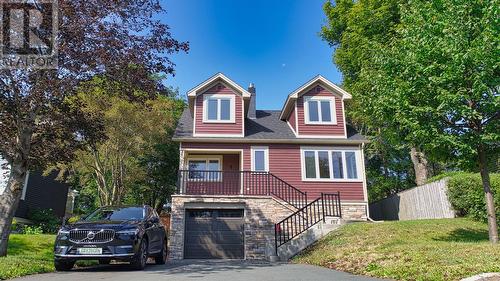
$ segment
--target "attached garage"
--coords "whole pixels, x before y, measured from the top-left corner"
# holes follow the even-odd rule
[[[185,232],[184,259],[244,259],[244,209],[186,209]]]

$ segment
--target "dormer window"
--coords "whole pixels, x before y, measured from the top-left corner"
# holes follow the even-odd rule
[[[227,95],[215,94],[211,95],[207,94],[204,96],[203,115],[203,121],[206,123],[235,123],[235,97],[231,95]]]
[[[305,121],[306,124],[336,124],[335,103],[335,99],[332,97],[304,97]]]

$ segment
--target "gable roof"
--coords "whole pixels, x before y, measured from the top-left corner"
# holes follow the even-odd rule
[[[286,100],[281,114],[279,119],[286,119],[290,113],[293,106],[293,102],[299,98],[299,97],[318,84],[320,84],[332,92],[341,96],[343,100],[346,99],[351,99],[352,95],[347,92],[329,80],[320,75],[317,75],[307,82],[288,95]]]
[[[227,137],[228,138],[212,137],[193,137],[193,119],[187,107],[184,111],[180,119],[176,130],[173,139],[179,141],[215,141],[220,142],[224,141],[229,142],[273,142],[284,143],[289,142],[312,143],[350,143],[352,144],[369,142],[366,138],[358,133],[352,126],[347,125],[347,139],[332,139],[328,138],[320,139],[297,138],[286,121],[280,120],[281,110],[256,110],[256,119],[245,119],[245,137],[241,138]]]
[[[251,94],[249,92],[232,80],[230,79],[222,73],[219,72],[214,75],[198,85],[188,91],[187,94],[188,97],[195,97],[203,92],[212,85],[219,81],[223,82],[245,98],[250,98]]]

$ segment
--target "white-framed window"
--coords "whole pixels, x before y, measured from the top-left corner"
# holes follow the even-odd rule
[[[187,162],[188,166],[189,174],[188,176],[189,180],[195,180],[218,181],[222,180],[221,174],[222,174],[222,157],[198,157],[196,158],[189,158]]]
[[[318,148],[301,148],[302,168],[302,179],[305,181],[358,181],[362,180],[362,176],[360,172],[361,162],[361,158],[360,151],[354,149]]]
[[[252,146],[251,149],[251,169],[252,171],[261,172],[268,172],[269,170],[269,148],[265,146]]]
[[[337,124],[335,106],[335,97],[320,97],[304,96],[304,106],[305,124]]]
[[[203,122],[208,123],[235,123],[235,95],[208,94],[204,94],[203,115]]]

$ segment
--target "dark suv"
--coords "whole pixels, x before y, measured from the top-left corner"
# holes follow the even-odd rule
[[[54,249],[55,258],[54,263],[57,271],[66,271],[71,269],[77,260],[98,260],[100,264],[107,264],[112,260],[128,261],[133,268],[141,270],[145,268],[148,257],[154,257],[156,264],[165,264],[167,252],[167,234],[156,211],[149,206],[133,206],[119,207],[111,206],[100,208],[85,218],[73,224],[67,224],[60,229],[57,236]]]

